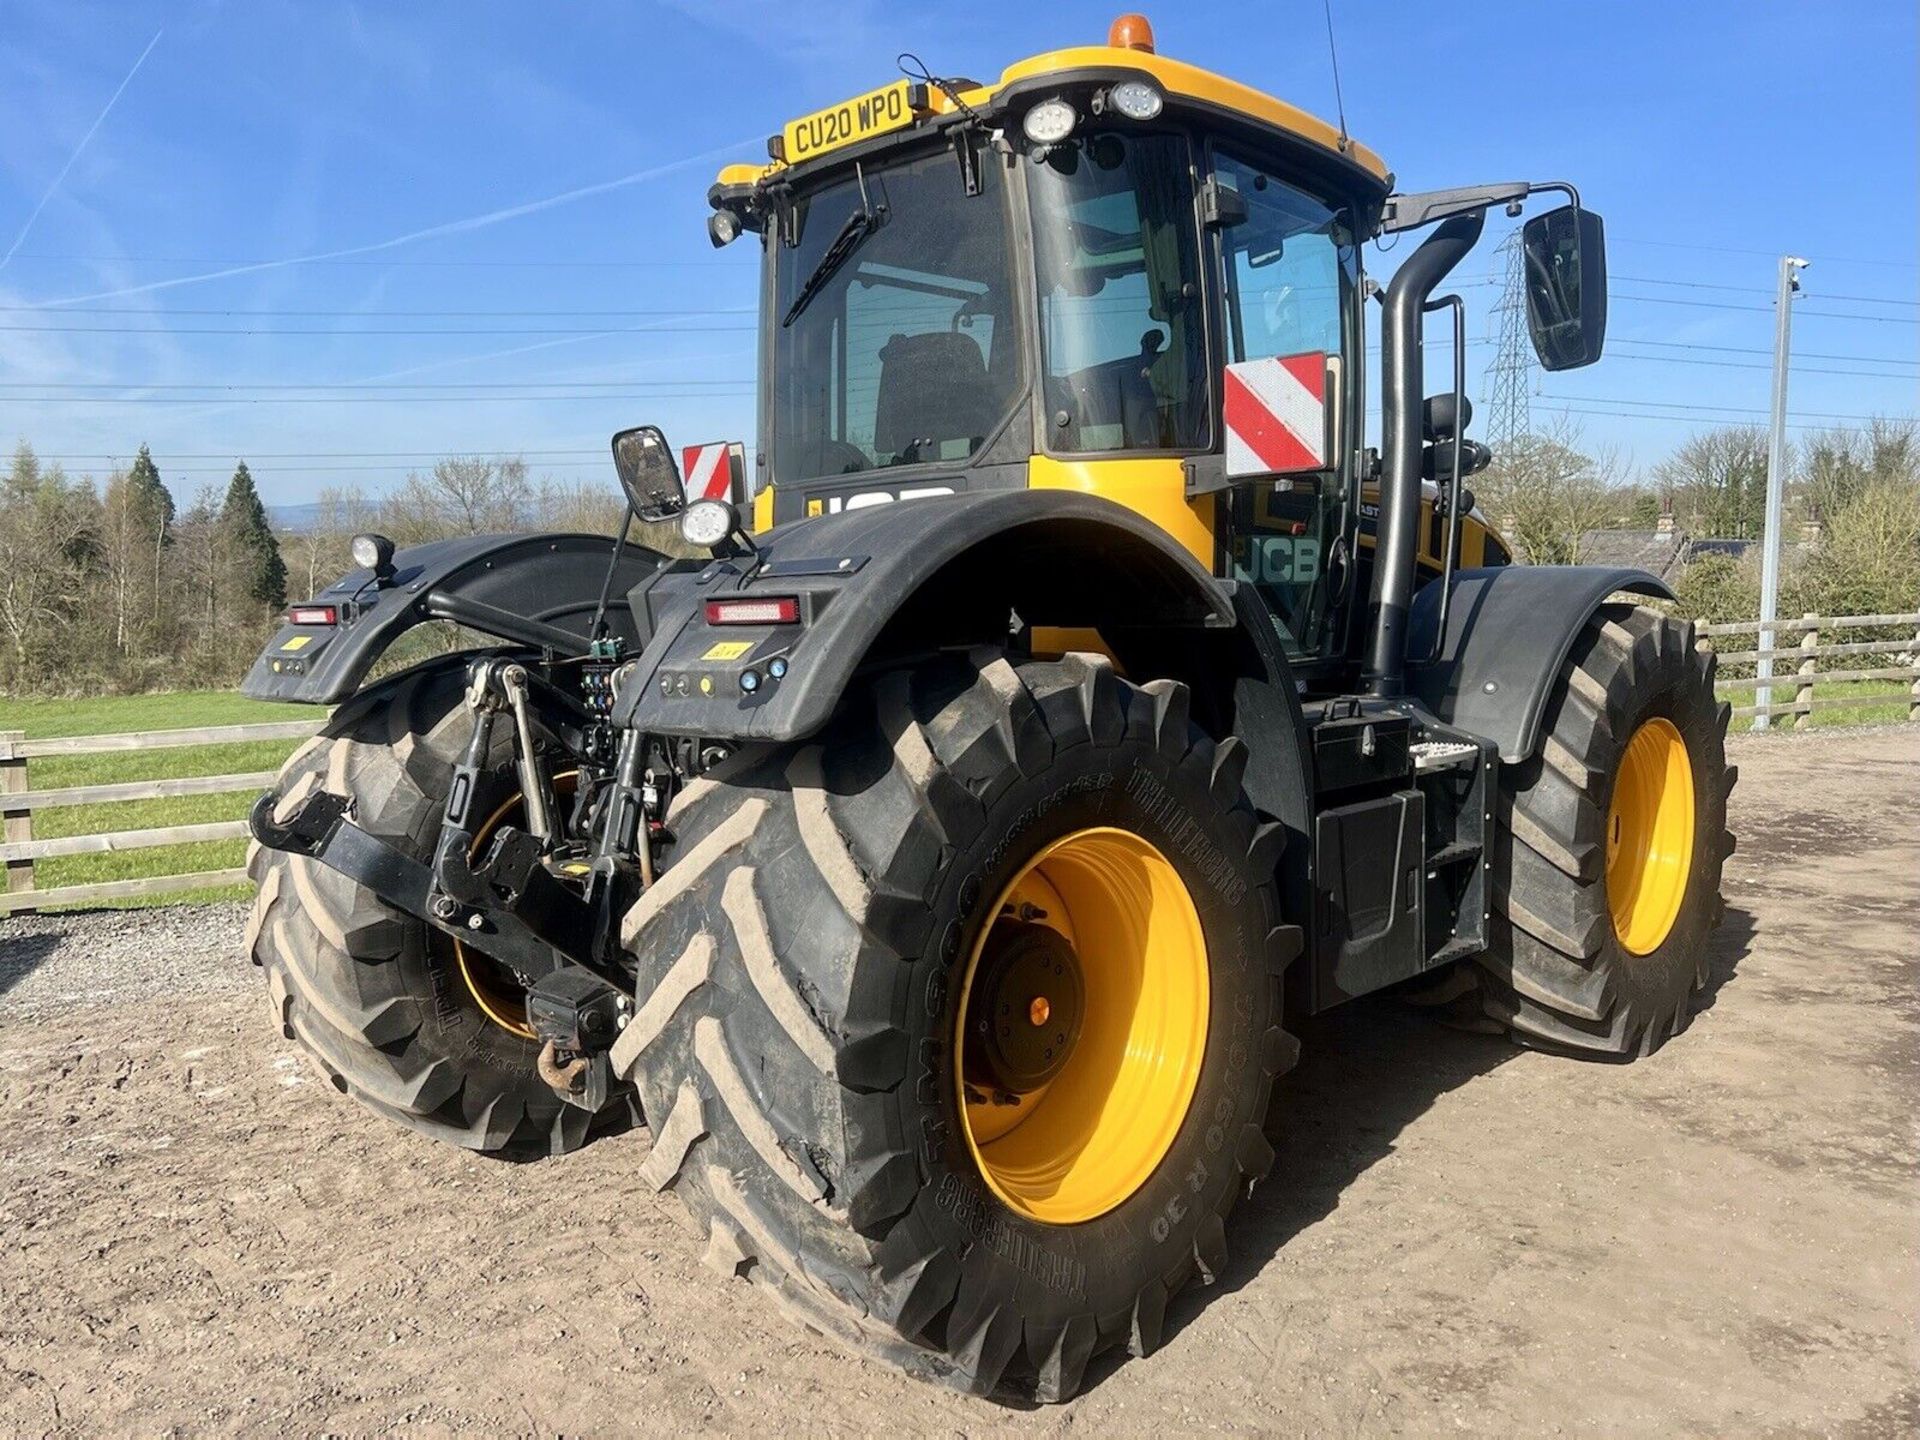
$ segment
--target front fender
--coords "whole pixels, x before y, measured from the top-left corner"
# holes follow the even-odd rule
[[[908,653],[943,645],[1005,642],[1009,611],[1031,626],[1231,627],[1235,622],[1230,592],[1163,531],[1130,510],[1097,497],[1057,491],[991,491],[913,499],[791,522],[761,537],[758,555],[712,564],[697,573],[662,573],[647,594],[654,635],[616,702],[616,722],[648,732],[739,740],[793,741],[824,726],[858,667],[874,653]],[[796,598],[801,619],[785,625],[713,625],[704,614],[710,601],[766,596]],[[786,672],[776,680],[768,664],[778,659]]]
[[[615,541],[611,537],[580,534],[464,536],[410,547],[394,554],[395,575],[388,587],[375,588],[370,570],[354,569],[314,597],[314,603],[335,605],[340,622],[331,626],[285,624],[267,645],[241,686],[242,693],[258,699],[334,705],[352,694],[380,655],[403,633],[428,619],[427,597],[436,593],[457,595],[580,636],[582,651]],[[629,544],[622,557],[607,616],[611,631],[632,644],[639,638],[632,614],[619,602],[628,590],[643,583],[667,562],[660,554]]]
[[[1456,572],[1445,638],[1434,663],[1409,665],[1410,691],[1441,720],[1497,744],[1504,763],[1519,763],[1534,753],[1548,696],[1581,630],[1610,594],[1624,592],[1671,600],[1675,596],[1663,582],[1641,570],[1601,566],[1504,566]],[[1432,654],[1441,587],[1431,582],[1415,595],[1409,618],[1409,653],[1414,656]]]

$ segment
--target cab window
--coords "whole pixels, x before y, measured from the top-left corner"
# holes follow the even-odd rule
[[[1218,256],[1227,362],[1322,351],[1336,362],[1336,372],[1328,387],[1331,401],[1348,382],[1344,365],[1358,273],[1358,253],[1347,216],[1253,162],[1223,151],[1215,153],[1212,174],[1235,221],[1219,228]],[[1326,559],[1340,513],[1339,471],[1331,468],[1316,475],[1254,480],[1234,486],[1229,501],[1232,576],[1255,587],[1264,598],[1286,650],[1298,657],[1324,649],[1329,595]]]
[[[1047,448],[1056,453],[1199,449],[1208,445],[1209,415],[1204,308],[1198,283],[1199,252],[1188,144],[1177,134],[1097,132],[1057,145],[1030,162],[1029,183],[1042,348]]]

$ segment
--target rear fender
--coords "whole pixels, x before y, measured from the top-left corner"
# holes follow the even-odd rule
[[[268,644],[241,686],[242,693],[257,699],[333,705],[353,694],[378,658],[405,632],[433,617],[429,597],[453,595],[576,637],[582,654],[615,541],[611,537],[580,534],[466,536],[427,543],[396,552],[391,584],[376,588],[371,570],[354,569],[313,598],[313,602],[337,607],[337,625],[284,625]],[[629,544],[622,555],[607,615],[610,631],[634,646],[641,638],[633,615],[619,600],[670,562],[658,553]]]
[[[1497,744],[1503,763],[1519,763],[1535,753],[1547,698],[1580,632],[1610,595],[1620,592],[1671,600],[1675,596],[1663,582],[1641,570],[1600,566],[1509,566],[1463,570],[1455,574],[1446,634],[1436,662],[1408,666],[1409,689],[1438,719]],[[1416,594],[1411,607],[1409,653],[1417,657],[1432,653],[1441,586],[1429,583]]]
[[[795,521],[760,537],[757,555],[659,575],[644,597],[654,635],[616,701],[616,722],[650,732],[738,741],[788,741],[806,737],[825,725],[861,665],[955,645],[1006,643],[1009,611],[1034,626],[1229,629],[1236,623],[1230,592],[1159,528],[1110,500],[1062,492],[992,491],[914,499]],[[793,596],[800,612],[797,623],[772,625],[709,624],[708,601]]]

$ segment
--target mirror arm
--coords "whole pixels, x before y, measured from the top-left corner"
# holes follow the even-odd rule
[[[1376,233],[1382,235],[1393,234],[1457,216],[1485,210],[1495,205],[1504,205],[1510,215],[1518,215],[1521,201],[1534,194],[1556,192],[1565,193],[1577,209],[1581,205],[1577,190],[1570,182],[1552,180],[1536,182],[1503,182],[1409,194],[1390,195],[1385,202]]]
[[[635,517],[634,506],[630,497],[625,507],[619,530],[602,583],[592,622],[589,627],[589,638],[595,642],[605,638],[605,619],[614,580],[624,555],[629,532]]]

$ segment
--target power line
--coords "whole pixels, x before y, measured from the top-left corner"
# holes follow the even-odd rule
[[[84,396],[56,395],[0,396],[0,404],[115,405],[217,404],[221,405],[370,404],[409,405],[524,401],[544,403],[710,398],[741,399],[752,398],[755,392],[749,387],[733,391],[681,392],[665,391],[640,392],[612,391],[602,394],[524,395],[336,396],[215,397],[201,396]]]
[[[1609,299],[1652,304],[1755,313],[1772,314],[1773,305],[1746,305],[1718,301],[1690,300],[1676,297],[1612,294]],[[1866,323],[1890,323],[1912,325],[1920,324],[1920,317],[1860,315],[1847,314],[1840,312],[1804,309],[1796,306],[1796,313]]]
[[[1611,242],[1670,249],[1681,249],[1695,252],[1776,257],[1778,251],[1772,250],[1716,246],[1689,241],[1681,242],[1644,239],[1616,234],[1608,237]],[[1825,264],[1848,264],[1910,269],[1920,269],[1920,264],[1895,260],[1840,257],[1815,253],[1811,258]]]
[[[1628,412],[1563,405],[1547,401],[1543,398],[1542,403],[1556,413],[1632,421],[1685,425],[1689,421],[1686,416]],[[1836,425],[1802,421],[1787,421],[1787,429],[1814,430],[1830,433],[1869,434],[1867,427],[1856,425]]]
[[[1705,404],[1688,401],[1670,401],[1640,400],[1623,397],[1563,396],[1540,398],[1553,402],[1561,400],[1595,404],[1675,408],[1690,411],[1711,411],[1742,415],[1766,416],[1769,412],[1763,409]],[[1823,418],[1865,421],[1887,418],[1884,416],[1853,413],[1808,411],[1800,410],[1801,415]]]
[[[1770,365],[1760,362],[1694,359],[1677,356],[1665,356],[1626,354],[1612,356],[1611,359],[1647,363],[1658,363],[1710,368],[1771,369]],[[1820,367],[1798,366],[1795,373],[1857,377],[1911,383],[1918,377],[1894,373],[1839,367]]]
[[[1772,352],[1768,347],[1747,346],[1743,347],[1707,344],[1702,342],[1678,342],[1624,337],[1613,342],[1617,344],[1630,344],[1653,347],[1770,356]],[[1899,357],[1872,357],[1846,353],[1796,351],[1797,355],[1805,358],[1860,361],[1874,363],[1909,365],[1920,365],[1920,359],[1910,359]]]
[[[708,260],[696,261],[620,259],[560,259],[538,258],[523,260],[397,260],[315,259],[301,261],[306,265],[352,268],[521,268],[556,269],[573,268],[687,268],[704,269],[737,268],[736,262]],[[223,259],[210,257],[101,255],[21,251],[15,258],[104,263],[152,263],[243,267],[275,262],[258,259]]]
[[[1717,283],[1625,275],[1615,272],[1610,279],[1627,283],[1663,285],[1675,287],[1714,290],[1748,294],[1772,295],[1772,291],[1765,287],[1740,286]],[[1818,298],[1865,303],[1904,306],[1920,308],[1920,300],[1832,293],[1822,289]]]
[[[85,326],[0,324],[0,332],[177,336],[182,335],[291,336],[515,336],[520,335],[551,336],[749,332],[757,330],[757,325],[695,325],[608,327],[474,328],[403,329],[346,327],[322,328],[266,328]]]
[[[754,315],[757,309],[751,306],[716,308],[613,310],[601,309],[550,310],[546,309],[499,310],[448,309],[430,310],[304,309],[256,309],[235,307],[156,309],[152,307],[57,307],[45,305],[0,305],[0,313],[48,313],[77,316],[100,315],[138,315],[160,320],[174,315],[193,316],[340,318],[481,318],[586,317],[641,318],[667,316]]]
[[[596,381],[544,381],[531,379],[508,382],[377,383],[344,382],[205,382],[151,383],[136,381],[80,382],[0,381],[0,389],[73,390],[127,389],[136,391],[221,390],[396,392],[457,390],[514,391],[526,389],[598,389],[612,387],[647,389],[675,385],[740,387],[744,382],[739,379],[711,379],[683,378],[667,381],[613,379]]]
[[[228,452],[166,452],[156,458],[158,463],[201,460],[223,461],[244,458],[255,460],[373,459],[402,460],[481,456],[527,460],[550,457],[575,457],[594,456],[604,460],[609,458],[609,448],[553,450],[531,450],[513,446],[497,447],[458,445],[435,449],[390,452],[260,452],[251,450]],[[120,452],[75,452],[56,454],[36,451],[36,458],[47,461],[76,462],[91,460],[117,460],[125,457]]]

